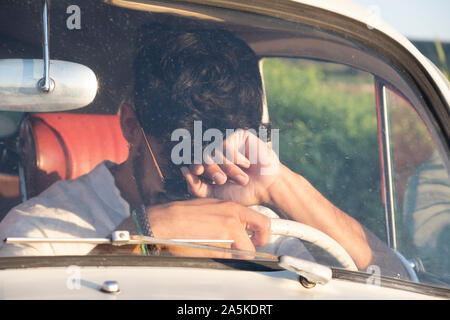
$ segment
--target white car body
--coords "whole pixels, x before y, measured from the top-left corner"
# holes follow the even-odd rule
[[[218,270],[202,268],[178,267],[98,267],[60,268],[50,267],[4,270],[0,272],[0,299],[24,299],[123,299],[139,300],[144,299],[167,300],[310,300],[314,299],[353,300],[375,299],[379,300],[390,299],[394,300],[413,299],[443,299],[429,295],[378,286],[376,277],[369,279],[369,283],[357,283],[344,280],[334,279],[324,285],[317,285],[313,288],[307,289],[300,284],[295,273],[288,271],[260,272],[232,270]],[[105,281],[117,281],[120,289],[120,294],[106,293],[100,289]]]

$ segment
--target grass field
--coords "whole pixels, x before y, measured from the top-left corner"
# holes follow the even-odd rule
[[[381,200],[380,175],[377,136],[377,127],[373,78],[370,74],[339,65],[305,60],[269,58],[264,61],[264,75],[269,111],[273,127],[280,130],[280,160],[293,170],[303,175],[323,194],[338,207],[361,221],[381,238],[385,238],[383,211]]]

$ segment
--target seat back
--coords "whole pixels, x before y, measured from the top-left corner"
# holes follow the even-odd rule
[[[109,160],[118,163],[125,161],[128,156],[127,141],[123,138],[118,115],[100,115],[61,113],[37,113],[29,115],[22,125],[20,135],[20,149],[21,165],[23,169],[22,186],[22,193],[26,194],[27,199],[39,194],[56,181],[74,179],[91,171],[96,165],[105,160]]]

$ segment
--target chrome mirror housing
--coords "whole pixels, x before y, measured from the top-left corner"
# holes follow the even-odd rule
[[[97,93],[98,83],[95,73],[88,67],[77,63],[55,60],[50,60],[51,72],[50,83],[51,81],[51,88],[48,92],[41,90],[42,72],[44,68],[44,61],[40,59],[0,59],[0,110],[5,111],[32,112],[50,112],[70,110],[83,107],[91,103],[94,99]]]

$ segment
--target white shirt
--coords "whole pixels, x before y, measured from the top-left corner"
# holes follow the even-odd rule
[[[101,163],[89,173],[74,180],[64,181],[58,181],[39,195],[17,206],[10,211],[0,224],[0,240],[9,237],[79,238],[107,238],[130,214],[129,204],[124,200],[115,184],[114,178],[108,168],[113,163],[106,161]],[[62,255],[86,255],[94,248],[95,244],[58,244],[44,243],[22,244],[7,244],[2,241],[0,245],[0,256],[20,256],[39,255],[43,256]],[[299,240],[280,236],[271,236],[269,243],[265,246],[257,249],[259,251],[280,255],[287,254],[301,258],[313,260],[310,254]],[[272,218],[278,217],[274,212],[267,208],[258,206],[252,208]]]

